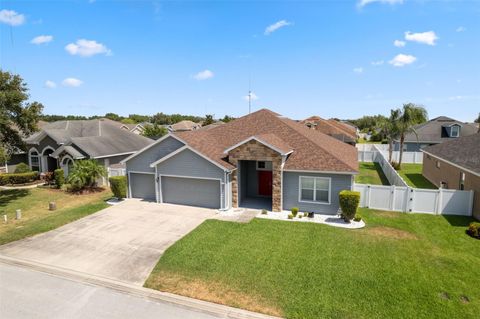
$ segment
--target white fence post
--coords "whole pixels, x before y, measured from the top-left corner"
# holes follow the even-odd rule
[[[472,190],[470,190],[470,195],[469,200],[468,211],[471,217],[473,214],[473,207],[474,195],[474,191]],[[480,197],[480,194],[479,195]]]
[[[437,199],[436,215],[438,215],[442,213],[443,199],[443,188],[440,188],[439,191]]]

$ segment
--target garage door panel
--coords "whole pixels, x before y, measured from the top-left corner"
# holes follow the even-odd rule
[[[163,202],[168,203],[195,206],[220,209],[220,184],[218,180],[186,178],[163,176],[162,179],[162,190]]]
[[[130,178],[131,196],[134,198],[140,198],[148,200],[156,200],[155,191],[155,183],[154,174],[150,174],[130,173]]]

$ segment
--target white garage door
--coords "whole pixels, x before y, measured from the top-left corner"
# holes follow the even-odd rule
[[[163,202],[168,203],[194,206],[219,209],[220,207],[220,180],[200,179],[194,178],[172,177],[163,176],[161,182],[162,194]]]

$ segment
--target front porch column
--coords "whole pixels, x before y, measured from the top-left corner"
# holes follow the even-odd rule
[[[238,165],[238,161],[233,161],[235,162],[234,165],[238,168],[232,172],[232,191],[231,189],[232,195],[232,206],[233,208],[237,208],[239,207],[239,203],[238,194],[239,194],[238,189],[238,174],[237,174],[239,170]]]
[[[282,209],[282,187],[281,182],[282,184],[281,177],[281,159],[274,159],[272,162],[272,211],[276,212],[280,212]]]

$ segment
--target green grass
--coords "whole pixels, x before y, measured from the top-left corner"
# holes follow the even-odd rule
[[[3,190],[0,191],[0,213],[1,217],[0,226],[0,245],[54,229],[73,221],[98,211],[108,206],[105,202],[111,195],[110,191],[105,191],[87,195],[72,195],[59,190],[51,189],[33,188],[35,189]],[[48,203],[52,201],[56,202],[57,210],[53,211],[48,211]],[[15,209],[22,209],[22,219],[15,221]],[[3,217],[5,213],[8,218],[8,223],[3,223]]]
[[[480,241],[465,234],[466,226],[472,219],[464,217],[452,217],[384,212],[359,209],[368,226],[360,230],[349,230],[311,223],[296,223],[255,219],[247,224],[208,220],[167,250],[156,266],[145,285],[152,288],[186,295],[239,307],[279,314],[291,318],[476,318],[480,312]]]
[[[359,165],[359,174],[355,176],[355,182],[363,184],[382,185],[390,185],[379,164],[378,163],[360,162]]]
[[[422,174],[422,164],[408,164],[402,163],[401,170],[397,171],[399,174],[410,187],[420,188],[433,189],[437,189],[437,187],[430,182]]]

